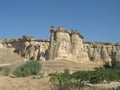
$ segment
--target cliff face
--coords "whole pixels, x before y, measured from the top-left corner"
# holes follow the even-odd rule
[[[25,60],[33,59],[36,60],[45,60],[46,55],[46,51],[47,51],[49,45],[49,41],[47,40],[36,40],[35,38],[28,36],[23,36],[22,38],[16,39],[6,39],[1,41],[1,46],[8,48],[12,48],[14,52],[23,57],[24,57]]]
[[[67,59],[69,59],[75,61],[81,62],[88,61],[92,61],[106,63],[110,65],[111,65],[112,62],[120,62],[120,43],[110,43],[94,42],[83,42],[83,36],[77,31],[76,30],[68,31],[61,27],[60,27],[57,29],[56,30],[53,26],[50,30],[51,32],[51,38],[50,43],[51,45],[49,47],[49,54],[48,52],[49,59],[60,59],[58,58],[64,59],[62,58]]]
[[[87,52],[84,47],[84,45],[82,39],[83,38],[78,31],[72,31],[70,32],[61,27],[60,27],[57,29],[56,30],[53,26],[50,30],[51,31],[51,35],[50,39],[51,37],[50,43],[48,57],[49,55],[48,59],[67,59],[75,61],[85,61],[89,60]]]
[[[14,52],[18,53],[21,56],[25,58],[25,60],[33,59],[36,60],[47,60],[62,59],[66,59],[79,62],[90,61],[100,62],[109,64],[110,66],[112,62],[120,62],[120,43],[111,43],[93,42],[84,42],[83,40],[83,36],[76,30],[69,31],[64,29],[65,28],[59,27],[57,30],[56,28],[52,26],[50,29],[51,34],[50,39],[50,41],[46,40],[36,40],[34,37],[24,36],[22,38],[16,39],[10,39],[0,40],[0,47],[13,48]]]
[[[108,63],[110,66],[112,62],[120,62],[120,43],[109,43],[95,42],[84,42],[84,45],[88,53],[89,59],[92,61],[101,61],[105,63]]]

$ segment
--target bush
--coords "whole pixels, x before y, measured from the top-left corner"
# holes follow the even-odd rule
[[[100,79],[102,78],[97,75],[95,75],[91,77],[89,81],[91,83],[96,84],[101,82],[102,80]]]
[[[32,75],[38,75],[40,72],[41,68],[41,64],[37,61],[34,61],[30,60],[26,62],[22,65],[16,68],[15,69],[13,72],[14,75],[18,77],[24,77]]]
[[[11,70],[9,67],[4,67],[3,71],[3,75],[9,76],[8,75],[10,74]]]
[[[0,67],[0,70],[1,74],[8,76],[9,75],[11,71],[10,67],[3,66],[5,67]]]
[[[84,84],[80,79],[76,80],[75,80],[73,76],[72,78],[72,74],[70,74],[68,69],[65,69],[63,73],[56,73],[50,74],[48,75],[52,78],[50,78],[50,81],[54,86],[55,87],[57,88],[53,88],[51,89],[60,90],[77,90],[83,87],[84,85]]]
[[[120,62],[116,62],[113,64],[113,68],[118,69],[120,68]]]

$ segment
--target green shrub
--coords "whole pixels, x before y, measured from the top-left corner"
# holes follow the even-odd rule
[[[53,83],[57,81],[58,83],[59,81],[59,85],[57,85],[61,87],[57,87],[61,90],[78,90],[80,89],[88,83],[91,83],[95,84],[103,82],[105,79],[108,82],[116,81],[120,81],[120,63],[117,63],[113,66],[115,67],[110,67],[98,68],[93,71],[78,71],[71,74],[69,72],[66,68],[63,73],[59,73],[49,74],[51,78],[51,80]],[[120,90],[120,87],[116,88],[118,89],[112,89],[115,90]]]
[[[96,75],[95,75],[91,77],[89,81],[91,83],[96,84],[101,82],[102,80],[100,76]]]
[[[4,75],[8,76],[10,74],[11,70],[9,67],[3,67],[3,75]]]
[[[26,62],[22,65],[16,68],[15,69],[13,72],[14,75],[18,77],[24,77],[32,75],[38,75],[40,72],[41,68],[41,64],[37,61],[32,61],[30,60]]]
[[[7,76],[9,75],[11,71],[10,67],[4,66],[5,67],[0,67],[0,73]]]
[[[116,62],[113,64],[113,68],[118,69],[120,68],[120,62]]]
[[[72,74],[70,74],[68,69],[65,69],[63,73],[53,73],[53,74],[49,74],[50,77],[52,77],[50,78],[51,83],[53,83],[54,86],[56,85],[57,86],[57,90],[74,90],[74,89],[76,90],[82,88],[84,86],[84,83],[79,79],[78,80],[75,80],[74,77],[72,77]],[[57,84],[56,84],[57,83]],[[53,89],[54,89],[54,88]]]
[[[15,69],[13,72],[14,75],[18,77],[22,77],[23,75],[23,73],[22,66],[20,66],[16,68]]]

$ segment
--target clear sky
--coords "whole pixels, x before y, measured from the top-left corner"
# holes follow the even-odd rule
[[[33,36],[39,39],[43,38],[47,38],[48,39],[50,35],[49,30],[50,26],[54,25],[56,27],[62,26],[67,29],[70,30],[79,30],[82,35],[84,36],[84,40],[87,41],[93,41],[112,42],[120,42],[120,0],[0,0],[0,38],[16,38],[21,37],[24,35],[28,35]]]

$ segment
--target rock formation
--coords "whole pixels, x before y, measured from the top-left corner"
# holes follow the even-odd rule
[[[50,31],[51,35],[50,36],[50,40],[38,40],[33,37],[27,36],[23,36],[22,38],[16,39],[0,39],[0,47],[12,48],[13,51],[17,53],[21,56],[25,58],[25,60],[33,59],[36,60],[53,60],[58,59],[56,60],[65,59],[79,62],[90,61],[106,63],[110,65],[111,65],[112,62],[120,62],[120,43],[112,43],[94,42],[87,42],[83,41],[83,37],[77,30],[73,30],[69,31],[64,29],[65,28],[59,27],[57,29],[53,26],[51,26]]]
[[[17,53],[19,53],[17,54],[25,58],[25,60],[33,59],[36,60],[45,60],[46,55],[46,51],[47,51],[49,45],[49,41],[47,40],[36,40],[35,38],[28,36],[23,36],[23,38],[15,39],[7,39],[3,40],[2,45],[5,47],[9,48],[13,48],[13,51]]]
[[[111,65],[112,62],[120,62],[120,56],[119,58],[120,54],[120,47],[119,43],[114,44],[116,43],[109,43],[95,42],[84,42],[84,45],[88,48],[86,48],[88,51],[88,55],[90,60],[93,61],[100,61],[104,63],[106,63],[110,65]]]
[[[52,60],[57,59],[69,59],[75,61],[85,61],[89,60],[87,52],[84,47],[82,39],[83,39],[83,36],[81,35],[80,34],[78,31],[72,30],[71,32],[64,29],[65,28],[60,27],[57,29],[56,29],[53,27],[51,27],[50,31],[51,33],[50,42],[48,57],[49,61],[51,58]]]

